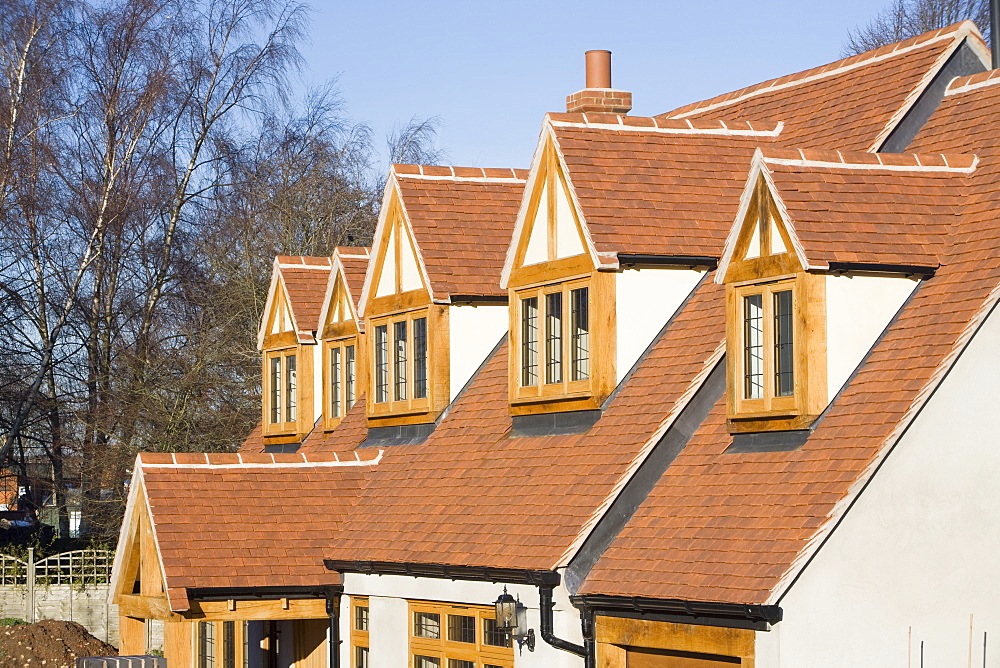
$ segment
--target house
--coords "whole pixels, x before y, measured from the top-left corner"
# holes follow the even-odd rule
[[[996,139],[1000,77],[975,26],[967,22],[650,118],[630,116],[631,94],[611,88],[608,52],[588,52],[587,88],[567,98],[567,112],[546,114],[528,171],[394,166],[363,281],[339,259],[279,258],[262,330],[265,387],[262,425],[237,454],[141,454],[137,462],[114,575],[125,652],[141,652],[144,620],[162,619],[171,666],[407,666],[418,668],[797,666],[983,664],[1000,621],[994,607],[998,460],[989,418],[1000,372],[1000,325],[993,314],[1000,292],[1000,147]],[[348,345],[354,347],[356,397],[343,394]]]

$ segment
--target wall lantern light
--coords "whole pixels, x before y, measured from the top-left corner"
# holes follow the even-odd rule
[[[527,646],[529,651],[534,651],[535,645],[535,635],[534,630],[528,628],[527,619],[527,608],[507,592],[504,586],[504,591],[495,602],[496,624],[497,631],[508,634],[517,641],[520,650]]]

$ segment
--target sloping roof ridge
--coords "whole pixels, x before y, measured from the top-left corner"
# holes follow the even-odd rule
[[[332,258],[328,256],[305,256],[301,255],[295,256],[276,255],[275,260],[280,268],[308,269],[321,270],[329,270],[332,266]]]
[[[449,166],[393,164],[391,168],[397,178],[424,180],[442,180],[464,182],[514,183],[525,182],[528,170],[512,168],[492,168]]]
[[[769,146],[760,148],[763,161],[770,165],[796,166],[819,169],[864,170],[949,173],[970,174],[974,172],[979,162],[978,156],[973,154],[916,154],[894,153],[874,153],[862,151],[848,151],[821,149],[803,149],[775,147]]]
[[[783,122],[704,120],[677,119],[661,117],[643,117],[613,114],[561,113],[548,113],[546,117],[547,122],[556,127],[573,127],[604,130],[619,131],[727,136],[778,137],[785,126]]]
[[[883,61],[919,49],[936,42],[948,39],[958,39],[970,34],[980,34],[973,21],[965,20],[958,23],[905,40],[824,65],[774,79],[705,100],[680,107],[661,116],[671,118],[680,118],[733,104],[740,101],[763,94],[807,83]]]
[[[374,466],[380,463],[384,453],[384,449],[379,449],[375,457],[368,459],[362,459],[356,450],[354,459],[341,459],[337,453],[326,454],[322,453],[305,454],[291,453],[140,453],[137,460],[137,465],[144,470],[152,468],[159,469],[231,469],[266,468],[275,469],[298,468],[328,468]]]
[[[990,86],[1000,84],[1000,69],[994,69],[979,73],[955,78],[950,82],[948,87],[945,92],[945,96],[960,94]]]

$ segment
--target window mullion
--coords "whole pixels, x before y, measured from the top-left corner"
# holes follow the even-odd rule
[[[773,321],[773,292],[770,287],[765,287],[762,292],[763,340],[763,390],[762,395],[764,400],[765,410],[771,410],[774,397],[773,381],[775,370],[774,347],[775,335]]]

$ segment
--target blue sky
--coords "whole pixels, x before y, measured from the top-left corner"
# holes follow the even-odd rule
[[[565,96],[583,87],[583,53],[590,48],[613,51],[613,86],[633,92],[634,114],[653,115],[690,102],[838,59],[847,31],[867,22],[884,5],[881,1],[843,0],[833,2],[761,0],[736,2],[732,0],[640,2],[625,0],[558,2],[516,0],[468,1],[353,1],[315,0],[310,42],[303,51],[308,66],[303,75],[307,84],[337,78],[350,118],[371,124],[381,148],[385,134],[414,115],[441,117],[439,143],[453,164],[468,166],[528,167],[544,112],[565,110]]]

